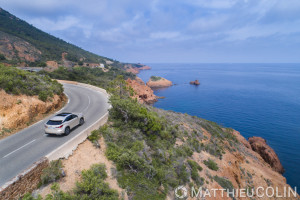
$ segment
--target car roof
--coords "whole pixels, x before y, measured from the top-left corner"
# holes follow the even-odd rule
[[[70,116],[68,115],[77,114],[77,115],[82,113],[71,113],[63,112],[65,113],[60,113],[51,118],[50,120],[55,121],[62,121],[66,119],[66,117]]]
[[[49,120],[53,121],[62,121],[67,117],[59,116],[55,116]]]
[[[66,117],[67,117],[73,113],[60,113],[56,115],[49,120],[56,121],[62,121],[66,119]]]
[[[64,117],[69,115],[73,113],[60,113],[55,116],[63,116]]]

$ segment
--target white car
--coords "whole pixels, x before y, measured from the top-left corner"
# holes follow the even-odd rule
[[[73,128],[79,125],[85,124],[84,123],[84,117],[82,113],[61,113],[59,114],[58,114],[49,120],[45,125],[45,134],[66,135],[68,135]]]

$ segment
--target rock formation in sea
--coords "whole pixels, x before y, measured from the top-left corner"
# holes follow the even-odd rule
[[[274,170],[282,174],[284,173],[284,169],[277,155],[273,149],[269,146],[267,145],[266,140],[260,137],[250,137],[248,140],[251,146],[252,150],[258,153],[272,168]]]
[[[196,81],[191,81],[190,84],[195,85],[200,85],[200,84],[199,80],[194,80]]]
[[[164,78],[156,76],[151,76],[148,82],[147,81],[147,86],[151,87],[152,88],[161,88],[168,87],[173,85],[172,82]]]

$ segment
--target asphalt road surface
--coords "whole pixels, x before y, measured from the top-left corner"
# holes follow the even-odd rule
[[[0,187],[37,161],[70,139],[78,134],[86,128],[93,124],[96,120],[102,117],[106,113],[109,106],[107,96],[103,93],[80,86],[69,84],[64,84],[65,93],[69,99],[68,104],[59,112],[83,112],[85,119],[85,124],[76,128],[67,136],[49,136],[44,133],[44,124],[51,116],[19,132],[0,141]]]

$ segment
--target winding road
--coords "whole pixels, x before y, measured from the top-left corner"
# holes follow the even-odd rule
[[[0,187],[37,161],[48,154],[91,125],[100,118],[105,115],[109,107],[107,95],[98,91],[93,90],[82,86],[70,84],[63,84],[65,93],[68,97],[69,100],[66,106],[58,112],[82,112],[85,117],[85,124],[76,128],[67,136],[51,136],[44,134],[44,123],[53,116],[50,116],[39,122],[23,130],[0,141]]]

